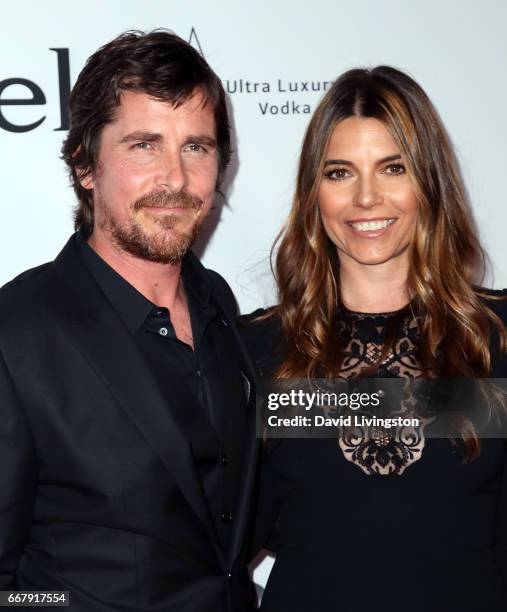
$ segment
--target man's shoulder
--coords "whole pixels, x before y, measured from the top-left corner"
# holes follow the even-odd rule
[[[66,266],[65,274],[72,276],[79,273],[79,269],[75,264],[76,259],[73,238],[71,237],[55,260],[34,267],[19,274],[0,288],[0,325],[4,330],[16,321],[34,321],[36,317],[43,317],[60,302],[60,284],[57,280],[58,276],[57,271],[58,267]]]
[[[24,329],[27,334],[33,333],[34,329],[42,329],[48,321],[49,310],[48,305],[51,299],[51,289],[54,263],[49,262],[27,270],[18,275],[0,288],[0,332],[2,347],[8,338],[12,339]]]
[[[238,312],[237,303],[231,288],[225,279],[217,272],[204,266],[202,261],[193,251],[189,251],[185,256],[183,264],[183,274],[187,274],[192,283],[202,284],[211,289],[213,296],[220,306],[226,309],[228,315],[236,317]]]
[[[280,364],[283,351],[282,330],[281,321],[276,305],[266,309],[260,308],[249,314],[242,316],[239,321],[239,330],[243,341],[252,359],[256,364],[258,371],[264,376],[270,377]]]
[[[212,282],[214,286],[220,290],[228,293],[233,296],[232,290],[230,286],[223,276],[214,270],[209,268],[205,268],[205,270]]]
[[[55,259],[24,271],[5,284],[0,289],[0,307],[7,306],[22,300],[32,300],[37,301],[50,295],[55,289],[55,282],[58,275],[73,277],[81,273],[81,268],[78,263],[79,257],[75,244],[75,236],[72,235]]]
[[[0,289],[0,310],[12,306],[17,306],[23,303],[32,303],[46,293],[48,285],[52,276],[54,266],[54,262],[48,262],[27,270],[21,273],[5,284]]]
[[[244,330],[244,337],[253,342],[257,339],[263,339],[268,338],[274,342],[279,342],[281,338],[282,332],[281,321],[277,306],[273,306],[266,308],[259,308],[251,313],[242,315],[239,319],[240,328]]]

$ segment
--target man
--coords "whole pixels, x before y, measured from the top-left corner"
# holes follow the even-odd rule
[[[69,591],[72,611],[245,611],[251,608],[251,589],[246,568],[247,538],[255,464],[253,373],[234,327],[235,301],[224,279],[203,267],[189,249],[211,206],[230,156],[230,138],[224,92],[220,81],[200,55],[187,43],[167,31],[128,32],[92,54],[73,88],[70,103],[71,128],[62,150],[78,199],[75,233],[55,261],[24,273],[0,290],[0,589]]]

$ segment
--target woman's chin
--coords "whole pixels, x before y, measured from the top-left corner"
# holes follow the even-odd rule
[[[388,265],[391,263],[398,266],[401,262],[400,257],[401,253],[394,251],[387,252],[383,251],[366,252],[362,251],[352,251],[342,255],[340,252],[340,263],[343,265],[360,265],[365,266]]]

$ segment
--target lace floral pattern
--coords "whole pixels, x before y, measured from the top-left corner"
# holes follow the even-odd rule
[[[375,377],[405,377],[410,378],[422,376],[422,371],[418,358],[419,328],[419,320],[412,314],[411,309],[397,313],[372,314],[349,312],[339,321],[339,336],[349,338],[344,354],[344,358],[341,375],[346,378],[360,375],[363,370],[372,366],[381,354],[386,338],[386,328],[388,324],[398,323],[395,336],[393,349],[382,362],[375,373]]]
[[[393,348],[376,368],[372,376],[379,378],[418,378],[422,376],[422,370],[418,357],[418,347],[420,335],[420,326],[418,318],[414,316],[410,308],[406,308],[401,311],[393,313],[371,314],[346,311],[339,324],[339,335],[348,339],[345,349],[341,376],[348,379],[359,376],[366,370],[370,370],[382,353],[388,333],[394,333]],[[425,445],[424,428],[430,420],[422,419],[420,427],[402,427],[387,429],[380,427],[346,427],[340,428],[338,443],[346,459],[359,467],[367,475],[401,475],[411,464],[420,459]],[[397,416],[409,417],[414,415],[414,404],[408,396],[401,404]]]

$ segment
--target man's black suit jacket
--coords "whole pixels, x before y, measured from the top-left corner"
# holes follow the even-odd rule
[[[70,590],[72,611],[159,610],[185,612],[250,611],[251,589],[245,563],[257,453],[254,426],[254,406],[247,408],[248,435],[245,439],[239,501],[229,550],[221,548],[187,440],[133,339],[84,266],[72,237],[55,261],[24,273],[0,290],[0,588]],[[255,376],[235,330],[235,301],[224,279],[195,263],[212,281],[214,298],[237,341],[242,370],[252,382]]]

